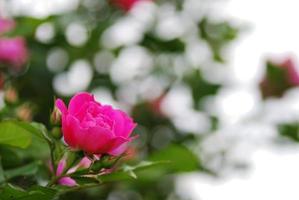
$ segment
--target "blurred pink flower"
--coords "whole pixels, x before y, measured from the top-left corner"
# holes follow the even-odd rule
[[[281,62],[280,63],[268,62],[267,65],[267,69],[266,73],[259,86],[262,94],[264,98],[275,96],[278,97],[282,96],[287,89],[294,87],[299,86],[299,73],[296,68],[296,66],[292,58],[288,57]]]
[[[136,125],[133,121],[127,114],[120,110],[114,109],[110,106],[101,104],[95,101],[94,96],[88,93],[84,92],[76,95],[71,99],[68,108],[66,106],[62,100],[58,99],[56,103],[57,108],[62,112],[62,130],[65,142],[72,148],[82,150],[87,153],[92,154],[109,154],[115,156],[122,154],[127,149],[127,143],[133,139],[130,136]]]
[[[285,60],[279,65],[280,67],[285,69],[287,73],[287,77],[289,81],[290,84],[294,86],[295,86],[299,85],[299,75],[294,62],[291,58],[288,58]]]
[[[28,53],[25,40],[21,37],[17,37],[15,38],[0,38],[0,62],[3,63],[10,65],[12,65],[16,71],[17,70],[21,68],[20,67],[26,63],[28,57]]]
[[[5,81],[5,77],[3,73],[0,72],[0,90],[2,90],[4,86]]]
[[[2,18],[0,18],[0,34],[10,31],[15,27],[15,22],[13,20]]]
[[[150,0],[111,0],[112,3],[118,7],[126,11],[128,11],[137,3],[143,1],[152,1]]]

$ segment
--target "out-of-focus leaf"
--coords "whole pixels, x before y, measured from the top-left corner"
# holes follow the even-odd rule
[[[14,19],[16,20],[18,25],[15,28],[11,33],[11,35],[16,36],[22,35],[23,36],[30,37],[28,36],[33,36],[35,33],[36,28],[42,23],[47,21],[47,19],[40,19],[27,17],[23,17],[22,18],[18,18]]]
[[[282,124],[278,126],[278,128],[280,135],[281,135],[290,139],[296,142],[299,142],[299,123],[290,123],[286,124]]]
[[[30,132],[28,130],[21,126],[17,123],[13,121],[4,121],[0,123],[0,144],[10,145],[15,147],[26,148],[31,144],[32,136]]]
[[[157,152],[150,156],[150,160],[155,161],[161,161],[161,160],[165,161],[169,161],[169,164],[164,166],[167,171],[174,172],[186,172],[195,171],[201,169],[201,165],[199,159],[195,154],[185,147],[184,147],[180,145],[171,145]]]
[[[287,70],[284,68],[273,63],[269,62],[267,62],[267,67],[266,74],[265,78],[261,81],[260,85],[260,89],[263,96],[263,98],[272,97],[281,97],[284,93],[286,91],[290,88],[293,87],[290,83],[288,79]]]
[[[3,188],[0,188],[0,199],[3,200],[15,200],[20,197],[26,195],[26,192],[20,188],[14,186],[10,184],[5,185]]]
[[[157,53],[161,52],[165,52],[178,53],[182,52],[185,50],[185,46],[183,42],[181,40],[177,39],[175,39],[167,41],[162,40],[150,34],[146,34],[141,44],[143,46],[144,46],[150,50]]]
[[[222,62],[223,60],[221,53],[222,50],[224,46],[237,37],[239,31],[238,29],[227,22],[212,22],[207,19],[209,18],[203,18],[201,22],[199,24],[200,35],[202,39],[206,40],[210,47],[213,52],[215,61],[218,61]]]
[[[24,166],[13,169],[7,170],[6,169],[4,173],[6,178],[9,179],[16,177],[21,176],[35,175],[37,173],[38,169],[40,163],[38,162],[35,162],[28,164]]]
[[[203,98],[210,95],[214,95],[217,93],[221,86],[217,84],[210,83],[203,78],[199,70],[194,70],[194,71],[186,76],[184,80],[190,87],[191,89],[193,98],[195,103],[195,107],[196,109],[200,109],[200,105],[202,98]]]
[[[0,184],[4,182],[5,181],[4,172],[2,165],[2,158],[0,155]]]
[[[9,184],[0,189],[0,199],[3,200],[53,200],[57,192],[54,189],[42,187],[40,186],[36,186],[32,188],[31,188],[27,191],[25,191],[22,189]]]
[[[2,164],[3,168],[11,168],[15,166],[19,166],[21,164],[22,160],[19,155],[18,155],[16,151],[18,150],[20,150],[10,146],[1,146],[0,149],[0,153],[2,161]],[[23,150],[22,148],[21,150]]]

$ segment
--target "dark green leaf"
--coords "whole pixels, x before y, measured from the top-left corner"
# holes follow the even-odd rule
[[[15,147],[26,148],[31,144],[32,137],[30,131],[21,126],[17,123],[13,121],[4,121],[0,123],[0,144],[10,145]]]
[[[194,70],[184,78],[184,80],[190,87],[192,91],[192,95],[195,103],[195,107],[196,109],[200,109],[201,103],[202,98],[203,98],[210,95],[214,95],[217,93],[221,86],[220,85],[211,83],[204,79],[202,75],[199,70]]]
[[[296,142],[299,142],[299,123],[290,123],[286,124],[282,124],[278,126],[278,128],[280,135],[281,135],[290,139]]]
[[[5,170],[5,177],[8,179],[14,178],[14,177],[30,175],[35,175],[37,173],[38,169],[38,166],[41,164],[38,162],[34,162],[29,164],[28,164],[24,166],[13,169],[7,170]]]
[[[56,190],[39,186],[35,186],[27,191],[25,191],[22,189],[9,184],[0,189],[0,199],[3,200],[53,200],[57,192]]]
[[[16,187],[12,185],[8,184],[9,185],[6,185],[2,188],[0,188],[0,199],[3,200],[15,200],[19,197],[26,195],[26,192],[20,188]]]
[[[150,50],[157,53],[162,52],[169,52],[174,53],[178,52],[179,53],[184,51],[185,49],[185,45],[181,40],[177,39],[175,39],[167,41],[161,40],[161,39],[150,34],[147,34],[141,44],[146,47]]]

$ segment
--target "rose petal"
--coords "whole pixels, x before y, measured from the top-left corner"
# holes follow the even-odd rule
[[[70,101],[69,105],[68,110],[70,114],[75,115],[86,102],[93,102],[94,100],[94,96],[86,92],[80,92],[82,93],[77,93]]]
[[[97,154],[106,153],[109,148],[110,148],[109,143],[113,136],[113,135],[110,130],[104,128],[99,126],[93,126],[95,127],[90,127],[88,130],[88,134],[85,135],[84,141],[82,144],[81,148],[85,151],[92,154]]]
[[[71,115],[67,115],[66,118],[66,122],[64,123],[62,123],[62,127],[64,139],[67,144],[73,148],[77,149],[83,143],[83,137],[84,139],[86,132],[87,134],[87,129],[83,129],[80,125],[80,123],[78,119]]]
[[[110,106],[102,106],[101,109],[101,113],[104,115],[108,116],[109,118],[114,120],[114,132],[115,136],[129,137],[136,125],[130,117],[125,113],[123,111],[114,109]]]
[[[110,149],[109,149],[108,153],[111,155],[116,156],[121,155],[126,149],[127,148],[127,144],[130,140],[131,139],[121,137],[117,137],[113,139],[112,139],[109,144]]]

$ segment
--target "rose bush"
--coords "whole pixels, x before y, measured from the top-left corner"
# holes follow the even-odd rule
[[[64,140],[71,148],[81,150],[89,154],[107,154],[117,156],[121,154],[126,150],[126,144],[132,140],[130,136],[136,125],[133,121],[127,114],[120,110],[114,109],[110,106],[101,104],[95,101],[94,96],[85,92],[83,93],[79,93],[73,97],[70,101],[68,108],[61,99],[56,100],[56,105],[62,114],[62,129]]]

